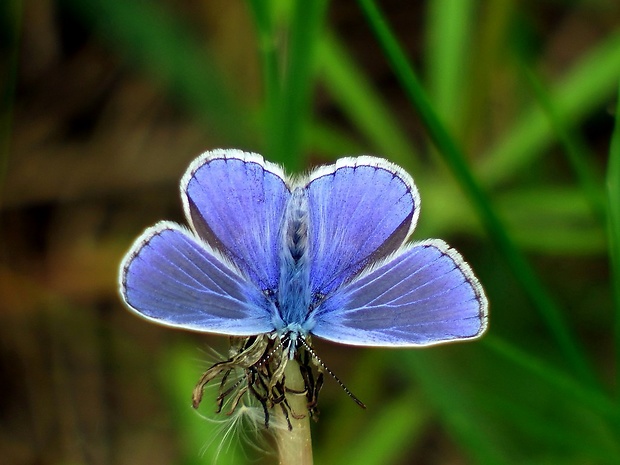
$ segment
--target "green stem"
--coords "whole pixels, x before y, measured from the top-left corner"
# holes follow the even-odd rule
[[[292,427],[291,431],[285,427],[279,427],[275,433],[279,456],[279,465],[312,465],[313,461],[310,425],[310,417],[307,407],[307,402],[305,394],[298,394],[305,390],[305,384],[297,361],[289,360],[285,369],[285,385],[291,392],[286,392],[286,399],[289,407],[288,418]],[[277,424],[286,425],[287,421],[282,410],[276,406]]]

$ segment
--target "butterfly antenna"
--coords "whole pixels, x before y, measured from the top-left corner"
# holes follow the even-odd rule
[[[334,378],[334,379],[351,399],[353,399],[361,408],[366,409],[365,404],[354,395],[346,386],[335,374],[332,370],[327,367],[324,362],[320,359],[316,353],[306,341],[304,338],[300,337],[297,339],[300,340],[306,349],[319,364],[328,374]]]

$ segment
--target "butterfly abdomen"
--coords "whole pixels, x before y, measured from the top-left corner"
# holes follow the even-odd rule
[[[283,243],[285,250],[285,254],[290,253],[290,257],[295,265],[302,261],[307,261],[308,239],[308,200],[304,189],[298,187],[293,193],[286,210],[284,221],[284,225]]]
[[[287,204],[281,228],[280,269],[280,277],[278,295],[279,307],[282,319],[288,328],[301,326],[305,318],[310,301],[308,237],[309,222],[308,207],[308,197],[305,189],[298,187],[293,192]]]

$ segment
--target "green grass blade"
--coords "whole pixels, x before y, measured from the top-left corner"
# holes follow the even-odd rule
[[[615,125],[611,143],[609,159],[607,171],[607,197],[608,219],[608,236],[611,264],[612,286],[612,290],[614,298],[615,320],[615,351],[616,373],[616,390],[620,393],[620,85],[618,90],[619,94],[615,118]]]
[[[466,93],[467,93],[462,119],[461,133],[456,135],[460,137],[462,146],[478,151],[482,143],[486,144],[489,125],[489,89],[493,88],[498,74],[498,63],[505,52],[505,44],[510,33],[512,20],[516,6],[514,0],[496,0],[492,2],[478,2],[477,9],[475,13],[475,31],[472,31],[472,43],[468,57],[469,62],[476,64],[467,69]]]
[[[525,369],[556,388],[562,393],[571,397],[576,401],[581,403],[586,407],[598,413],[601,417],[606,418],[616,431],[620,431],[620,407],[599,391],[584,386],[578,382],[537,357],[529,354],[502,339],[488,334],[481,342],[484,346],[513,363]]]
[[[473,410],[476,407],[463,399],[467,399],[464,385],[456,374],[444,364],[438,367],[437,362],[446,360],[441,358],[439,353],[409,352],[398,352],[397,357],[403,374],[415,375],[415,382],[422,388],[430,403],[438,413],[447,430],[461,445],[463,449],[467,452],[472,463],[493,464],[502,464],[507,463],[505,453],[495,441],[489,440],[488,434],[476,422]]]
[[[606,39],[583,58],[566,77],[551,93],[550,98],[555,104],[559,116],[570,127],[609,100],[614,92],[620,70],[620,32],[617,32]],[[531,164],[556,138],[551,124],[541,108],[536,104],[532,104],[513,125],[509,132],[498,141],[496,145],[483,155],[483,162],[477,171],[486,184],[496,184],[513,177],[517,173]]]
[[[321,75],[329,92],[349,119],[372,144],[379,155],[384,156],[414,172],[418,171],[416,162],[417,156],[414,148],[405,135],[399,123],[382,101],[366,78],[361,70],[356,67],[347,53],[331,34],[323,34],[318,44],[318,52]]]
[[[427,14],[426,55],[427,59],[427,88],[436,110],[452,131],[457,130],[461,125],[464,112],[465,90],[468,84],[462,78],[470,74],[470,50],[474,13],[477,2],[470,0],[462,0],[458,2],[451,0],[434,0],[428,3]]]
[[[341,448],[342,454],[330,462],[336,464],[379,465],[390,463],[397,463],[398,459],[403,457],[405,452],[415,444],[416,440],[420,440],[427,419],[429,415],[427,406],[423,404],[418,394],[410,389],[407,394],[395,399],[388,403],[383,405],[379,416],[371,423],[369,428],[358,435],[356,439],[357,446],[350,448]]]
[[[284,164],[293,171],[300,171],[305,165],[301,156],[302,143],[305,126],[309,123],[310,108],[310,98],[313,88],[314,79],[315,49],[318,36],[322,28],[327,4],[327,0],[318,0],[309,2],[301,1],[294,2],[292,16],[289,26],[290,33],[288,47],[284,65],[284,77],[282,81],[282,88],[277,106],[277,122],[267,153],[271,160]]]
[[[590,204],[593,213],[601,223],[605,224],[605,203],[604,192],[601,187],[602,181],[594,170],[589,160],[594,160],[595,156],[589,151],[587,147],[578,137],[575,132],[570,130],[549,94],[544,87],[542,83],[532,70],[523,65],[522,70],[526,80],[529,84],[537,100],[548,119],[564,150],[582,189]]]
[[[561,410],[568,416],[571,414],[582,417],[571,423],[556,411],[551,414],[538,404],[532,405],[522,401],[516,402],[504,393],[494,390],[471,396],[473,403],[484,405],[484,409],[492,411],[494,423],[499,427],[510,428],[512,435],[503,431],[502,439],[511,438],[510,443],[520,446],[524,455],[553,454],[555,463],[567,463],[561,459],[569,457],[575,459],[574,463],[581,463],[585,460],[594,460],[594,463],[616,465],[619,450],[616,435],[605,424],[601,424],[601,419],[580,408],[580,404],[564,406]],[[527,461],[520,457],[517,461],[513,459],[513,463],[538,463]],[[527,447],[533,443],[545,451],[534,451],[532,447]],[[551,390],[542,385],[548,395]]]
[[[531,186],[512,190],[496,195],[494,201],[513,237],[522,248],[550,256],[555,254],[577,256],[584,256],[590,254],[606,254],[607,248],[605,230],[600,224],[593,220],[591,207],[581,190],[576,186]]]
[[[263,133],[268,137],[277,131],[277,102],[279,102],[281,85],[280,81],[277,51],[277,40],[275,28],[270,7],[270,3],[262,0],[248,0],[249,9],[253,17],[257,33],[257,41],[260,58],[264,92],[263,99],[265,122],[263,129]]]
[[[396,75],[407,95],[417,110],[431,137],[461,186],[470,199],[490,236],[509,264],[513,272],[539,311],[568,361],[581,379],[592,385],[599,385],[583,351],[574,338],[560,310],[520,250],[515,246],[487,196],[474,178],[463,154],[450,136],[434,111],[404,53],[372,0],[358,0],[376,36],[392,66]]]

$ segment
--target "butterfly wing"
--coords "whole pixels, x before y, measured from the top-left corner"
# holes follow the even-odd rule
[[[320,168],[311,174],[310,180],[306,187],[308,194],[309,216],[310,281],[313,294],[327,295],[365,267],[389,255],[401,246],[414,228],[419,214],[419,195],[411,177],[402,169],[382,159],[366,156],[340,159],[336,164]]]
[[[193,162],[181,182],[181,190],[186,214],[197,234],[215,248],[219,250],[232,261],[263,290],[276,290],[279,277],[278,255],[279,231],[286,203],[290,195],[284,174],[278,166],[264,161],[260,155],[233,150],[216,150],[204,154]]]
[[[146,230],[136,241],[121,264],[120,275],[120,292],[123,299],[132,311],[145,318],[164,325],[207,332],[241,336],[270,332],[274,329],[270,317],[270,304],[261,291],[207,244],[200,243],[189,233],[174,223],[162,222]]]
[[[425,346],[455,340],[477,338],[485,331],[487,324],[487,300],[479,283],[470,268],[456,251],[440,240],[430,240],[409,246],[401,253],[374,268],[362,273],[354,280],[336,291],[317,308],[313,318],[314,327],[310,331],[317,336],[340,343],[363,346]]]

